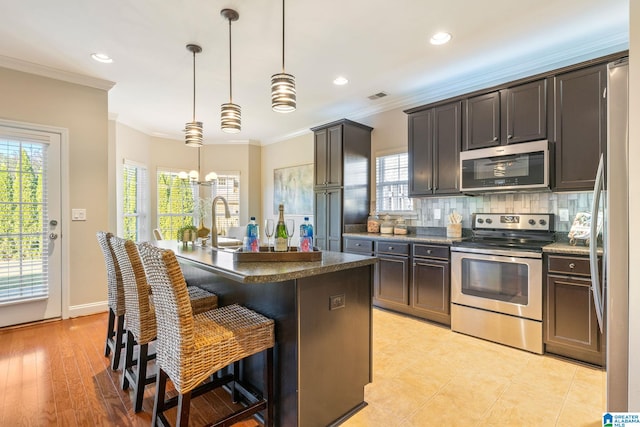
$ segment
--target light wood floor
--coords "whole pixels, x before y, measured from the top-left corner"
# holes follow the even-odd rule
[[[374,382],[365,387],[366,407],[344,423],[345,427],[376,426],[511,426],[600,426],[604,403],[605,371],[554,357],[536,355],[452,332],[447,328],[381,310],[374,310]],[[133,414],[130,395],[120,389],[121,374],[110,369],[108,359],[103,356],[104,335],[106,328],[106,314],[97,315],[18,328],[0,330],[0,426],[149,426],[153,402],[153,386],[147,386],[142,413]],[[230,413],[232,405],[225,392],[197,398],[192,401],[192,425],[201,425],[223,413]],[[253,427],[260,425],[251,419],[236,426]]]

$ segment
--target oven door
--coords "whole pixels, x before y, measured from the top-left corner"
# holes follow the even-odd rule
[[[523,252],[519,253],[513,252],[510,256],[508,251],[498,251],[501,255],[486,253],[465,252],[465,248],[452,248],[451,257],[451,293],[452,303],[530,319],[542,321],[542,263],[541,254],[537,253]]]

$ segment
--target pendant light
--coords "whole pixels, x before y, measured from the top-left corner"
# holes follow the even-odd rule
[[[271,90],[272,108],[274,111],[283,113],[295,111],[296,107],[296,99],[295,78],[293,75],[285,73],[285,0],[282,0],[282,72],[271,76]]]
[[[186,123],[185,128],[185,143],[187,146],[198,147],[202,146],[203,140],[203,123],[196,121],[195,116],[196,92],[196,82],[195,59],[196,54],[201,52],[202,48],[198,45],[193,44],[189,44],[185,47],[193,54],[193,116],[191,122]]]
[[[220,14],[228,20],[229,26],[229,102],[221,105],[221,130],[228,133],[238,133],[241,129],[241,108],[238,104],[234,104],[232,98],[232,52],[231,29],[231,22],[239,20],[239,15],[235,10],[229,9],[223,9]]]

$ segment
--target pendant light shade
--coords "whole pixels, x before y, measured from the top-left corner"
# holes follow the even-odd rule
[[[296,107],[296,97],[295,78],[293,75],[285,73],[285,0],[282,0],[282,72],[271,76],[271,89],[272,109],[277,112],[283,112],[283,113],[295,111]]]
[[[195,120],[196,90],[195,55],[203,50],[200,46],[193,44],[189,44],[185,47],[193,53],[193,108],[192,121],[185,124],[185,144],[188,146],[198,147],[202,146],[203,140],[203,123]]]
[[[232,49],[231,26],[232,21],[236,21],[239,19],[239,15],[235,10],[229,9],[223,9],[220,14],[229,21],[229,102],[221,105],[221,130],[228,133],[237,133],[241,131],[241,107],[238,105],[233,103],[232,96]]]

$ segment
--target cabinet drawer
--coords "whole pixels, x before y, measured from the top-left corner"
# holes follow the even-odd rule
[[[346,238],[344,242],[344,251],[349,252],[365,252],[369,253],[373,251],[373,241],[371,240],[356,239]]]
[[[420,244],[413,244],[413,256],[416,257],[435,258],[445,260],[449,260],[449,247],[445,246],[430,245]]]
[[[557,273],[571,275],[586,276],[590,276],[590,262],[588,258],[549,256],[548,259],[548,273]]]
[[[391,254],[398,255],[409,255],[409,243],[406,243],[378,241],[376,244],[376,252],[381,253]]]

